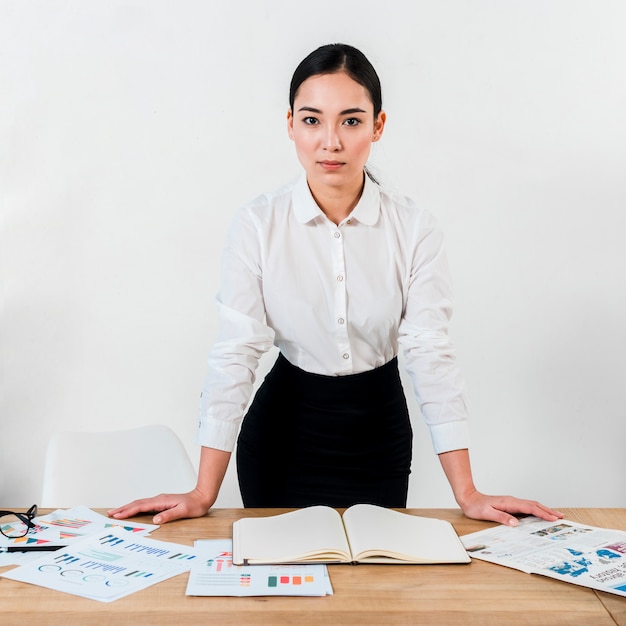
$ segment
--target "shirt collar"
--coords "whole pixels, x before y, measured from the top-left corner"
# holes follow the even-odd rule
[[[380,212],[380,191],[378,185],[371,180],[366,173],[364,188],[360,199],[350,216],[350,219],[354,219],[366,225],[372,225],[376,223]],[[295,184],[292,195],[294,212],[297,220],[303,223],[310,221],[324,214],[315,201],[311,193],[306,179],[306,175],[302,174]]]

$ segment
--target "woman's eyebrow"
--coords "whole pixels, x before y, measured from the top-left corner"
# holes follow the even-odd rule
[[[339,113],[340,115],[344,115],[358,113],[366,113],[367,111],[357,107],[344,110]],[[322,113],[322,111],[313,107],[304,106],[298,109],[299,112],[304,111],[320,114]]]

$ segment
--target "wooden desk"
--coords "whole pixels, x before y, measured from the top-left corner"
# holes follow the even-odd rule
[[[228,598],[222,597],[186,597],[185,592],[188,575],[184,574],[112,603],[102,603],[0,578],[0,624],[26,626],[37,624],[70,626],[145,625],[174,624],[178,626],[204,624],[325,624],[391,625],[417,624],[455,626],[499,626],[529,624],[536,626],[576,625],[605,626],[626,625],[626,599],[488,563],[474,560],[468,565],[409,566],[397,565],[330,565],[329,571],[335,595],[321,598],[293,597]],[[215,509],[205,518],[176,522],[162,526],[151,535],[156,539],[192,545],[196,538],[230,538],[232,522],[244,516],[261,516],[287,511],[252,509]],[[565,509],[566,517],[573,521],[626,530],[626,509]],[[441,518],[451,521],[460,536],[494,525],[467,519],[459,511],[438,509],[408,509],[414,514]],[[135,519],[146,522],[147,517]]]

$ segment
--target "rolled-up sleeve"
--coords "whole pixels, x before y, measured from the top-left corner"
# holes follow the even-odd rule
[[[426,424],[429,428],[434,450],[438,453],[469,447],[468,406],[465,384],[456,359],[454,346],[448,334],[448,327],[452,312],[452,293],[450,276],[441,232],[431,216],[424,220],[414,234],[415,243],[409,274],[407,278],[406,300],[399,330],[399,342],[405,356],[407,369],[412,381],[416,398]]]
[[[263,302],[261,265],[259,260],[260,244],[253,219],[242,209],[231,226],[221,260],[221,286],[217,296],[218,320],[218,335],[208,357],[208,367],[201,396],[198,424],[195,442],[204,446],[230,451],[234,448],[240,423],[252,393],[256,371],[260,357],[273,346],[274,332],[265,322],[265,311]]]

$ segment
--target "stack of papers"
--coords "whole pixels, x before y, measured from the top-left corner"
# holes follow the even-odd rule
[[[10,539],[0,534],[0,549],[7,548],[58,546],[68,546],[86,537],[105,530],[122,529],[143,537],[159,527],[152,524],[141,524],[123,521],[117,521],[97,513],[85,506],[78,506],[70,509],[60,509],[46,515],[40,516],[34,519],[35,527],[24,537]],[[10,553],[0,553],[0,566],[16,564],[20,565],[41,557],[42,552],[12,552]]]
[[[68,547],[52,552],[37,560],[2,574],[6,578],[38,585],[95,600],[110,602],[189,570],[196,556],[193,548],[136,536],[124,530],[115,530],[90,536]]]
[[[522,518],[517,527],[499,526],[460,537],[472,557],[520,570],[527,573],[537,574],[626,597],[626,532],[590,526],[566,520],[550,522],[534,517]]]
[[[264,565],[242,566],[232,565],[232,540],[197,540],[195,546],[198,557],[192,566],[185,595],[195,596],[325,596],[333,593],[326,565],[321,564],[303,565]]]
[[[29,583],[104,602],[110,602],[189,570],[197,554],[192,547],[149,539],[145,535],[159,526],[148,524],[139,524],[112,520],[85,507],[78,507],[68,510],[58,510],[51,514],[34,519],[37,525],[25,538],[9,540],[3,545],[10,546],[60,545],[59,550],[47,552],[10,553],[12,559],[27,558],[20,567],[4,572],[0,576],[14,580]]]
[[[16,552],[0,554],[0,565],[16,564],[21,566],[5,572],[0,576],[103,602],[110,602],[146,588],[174,576],[191,570],[187,590],[188,596],[325,596],[333,593],[326,565],[303,565],[234,566],[232,562],[232,540],[198,540],[194,547],[150,539],[146,536],[159,526],[114,520],[99,514],[84,506],[79,506],[35,518],[35,527],[25,537],[17,539],[0,538],[0,547],[60,546],[57,550],[47,552]]]

